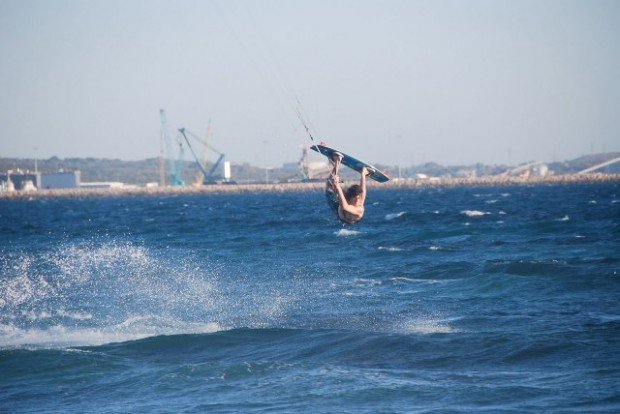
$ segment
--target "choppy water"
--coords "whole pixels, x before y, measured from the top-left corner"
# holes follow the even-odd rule
[[[343,229],[332,215],[321,193],[196,196],[60,200],[0,201],[0,412],[619,412],[620,400],[620,184],[370,191],[365,219],[361,224]]]

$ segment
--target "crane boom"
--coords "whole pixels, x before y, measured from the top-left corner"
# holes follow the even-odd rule
[[[203,184],[211,183],[215,182],[216,176],[215,178],[214,174],[217,168],[221,163],[225,156],[225,154],[218,151],[206,142],[201,139],[194,134],[190,131],[184,128],[180,128],[179,131],[182,135],[204,177]],[[188,134],[206,147],[219,154],[219,157],[212,167],[207,172],[205,167],[200,160],[194,150],[187,136]]]
[[[160,116],[162,128],[162,137],[165,145],[167,156],[166,158],[168,166],[168,170],[169,184],[173,186],[183,186],[185,184],[181,177],[182,173],[184,149],[181,142],[179,142],[179,151],[176,163],[172,157],[172,144],[168,132],[168,127],[166,115],[164,109],[160,109]]]
[[[177,130],[181,133],[185,140],[200,169],[205,177],[205,178],[211,174],[207,172],[197,156],[187,137],[185,133],[185,128],[181,128]]]

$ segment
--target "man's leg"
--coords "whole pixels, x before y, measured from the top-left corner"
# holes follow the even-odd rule
[[[338,153],[335,153],[330,161],[331,161],[332,165],[332,170],[329,177],[327,178],[326,183],[326,190],[328,191],[335,192],[335,188],[332,181],[338,174],[341,163],[342,157],[342,155]]]
[[[329,161],[333,162],[332,163],[332,170],[329,176],[326,181],[326,188],[325,192],[327,203],[338,217],[339,202],[338,197],[335,186],[333,181],[338,174],[339,169],[342,157],[339,157],[335,157]]]
[[[333,166],[332,175],[338,175],[339,169],[343,158],[342,154],[336,152],[336,153],[333,154],[332,159]]]

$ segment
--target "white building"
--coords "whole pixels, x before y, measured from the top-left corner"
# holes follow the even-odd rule
[[[40,179],[40,184],[39,188],[44,189],[55,189],[76,188],[80,188],[80,171],[75,171],[71,172],[42,173]]]

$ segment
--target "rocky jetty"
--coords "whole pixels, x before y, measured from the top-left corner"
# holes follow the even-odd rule
[[[62,189],[27,191],[10,191],[0,192],[0,200],[21,199],[58,198],[115,197],[138,196],[164,196],[187,195],[222,194],[267,193],[302,192],[322,191],[324,187],[324,182],[299,182],[293,183],[259,184],[228,184],[178,187],[146,187],[130,186],[118,188],[76,189]],[[496,176],[472,178],[405,179],[395,179],[383,184],[376,183],[369,180],[368,184],[371,189],[398,189],[438,187],[473,186],[493,186],[583,184],[620,181],[620,174],[583,174],[581,175],[553,175],[545,177],[531,177],[527,178],[503,176]]]

